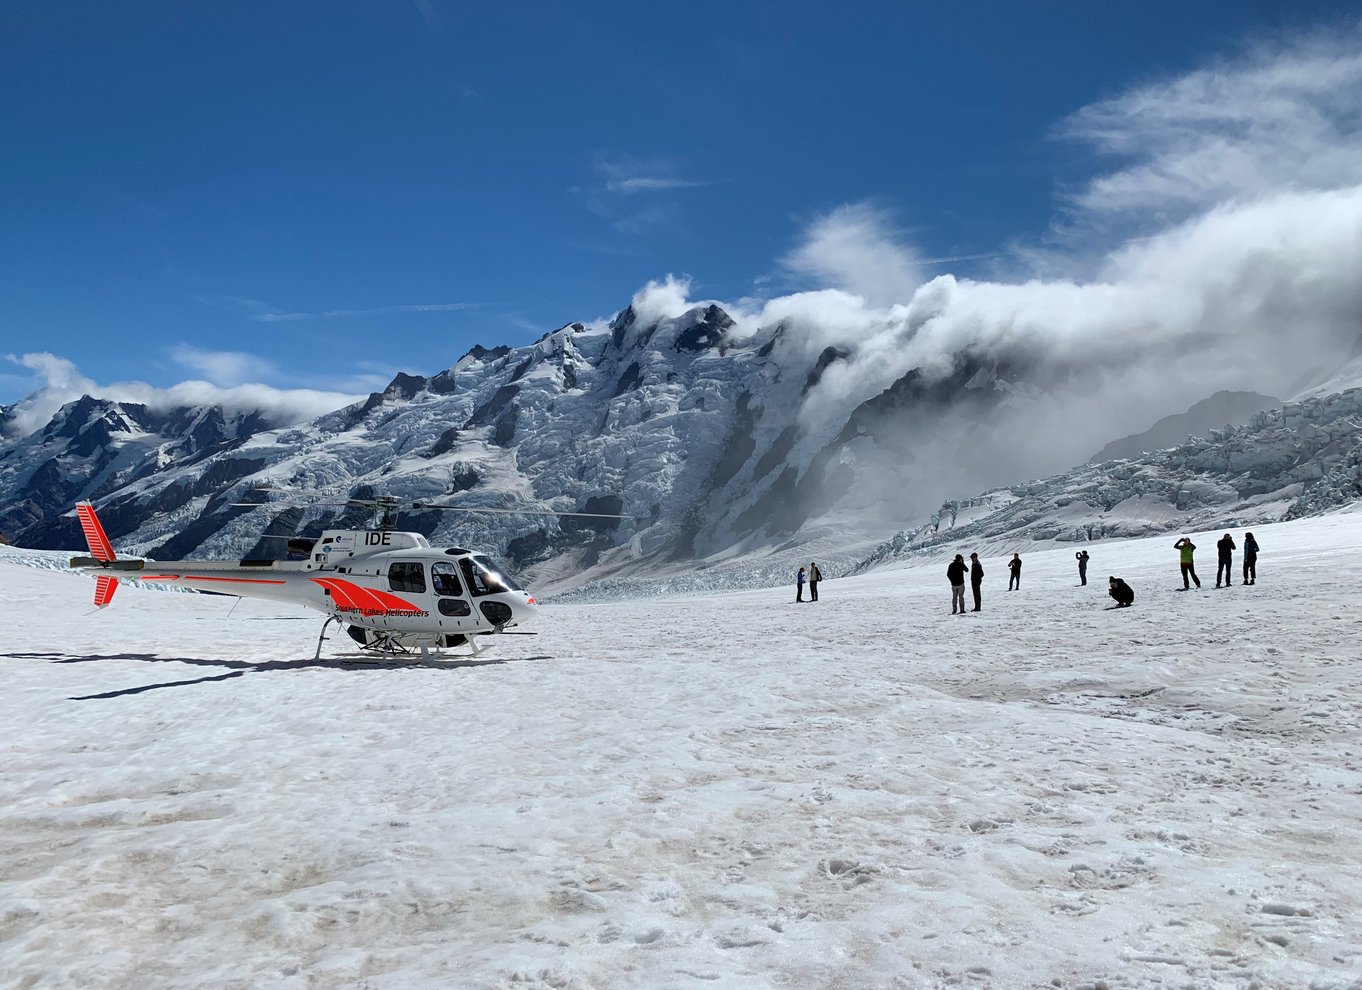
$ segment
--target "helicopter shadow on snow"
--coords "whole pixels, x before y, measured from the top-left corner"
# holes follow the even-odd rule
[[[197,678],[156,683],[84,696],[72,696],[69,701],[104,700],[167,688],[230,680],[251,672],[294,671],[314,668],[350,671],[379,671],[468,668],[554,659],[546,655],[511,658],[490,658],[462,657],[454,659],[382,659],[364,656],[253,662],[240,660],[193,657],[162,656],[154,653],[119,653],[74,655],[58,652],[18,652],[0,654],[1,659],[43,659],[62,664],[127,660],[154,663],[179,663],[192,666],[230,668],[229,672]]]

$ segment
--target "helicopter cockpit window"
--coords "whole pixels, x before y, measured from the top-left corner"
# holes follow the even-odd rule
[[[402,592],[416,594],[426,593],[426,583],[422,564],[418,562],[398,562],[390,565],[389,574],[390,589],[394,592]]]
[[[482,555],[464,558],[459,561],[471,594],[476,597],[509,591],[521,590],[519,585],[496,565],[490,558]]]
[[[434,591],[438,596],[459,596],[463,594],[456,566],[449,562],[440,561],[431,564],[431,578]]]

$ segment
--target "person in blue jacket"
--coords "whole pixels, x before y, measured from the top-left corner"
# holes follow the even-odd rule
[[[796,576],[797,588],[796,603],[802,603],[804,600],[803,596],[806,577],[806,573],[804,568],[800,567]]]

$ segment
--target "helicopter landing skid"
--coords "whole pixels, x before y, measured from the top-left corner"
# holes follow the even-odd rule
[[[329,625],[333,622],[338,622],[338,616],[330,616],[325,621],[320,632],[315,654],[314,655],[314,660],[320,660],[320,653],[323,641],[330,638],[326,636],[326,631]]]
[[[377,654],[382,661],[391,663],[402,657],[413,656],[414,650],[400,643],[390,634],[383,634],[374,642],[361,645],[361,649],[372,654]],[[339,616],[331,616],[326,619],[319,634],[314,660],[320,660],[320,653],[323,643],[331,638],[326,633],[331,623],[340,621]],[[487,647],[478,647],[475,634],[467,634],[464,639],[465,643],[469,648],[471,657],[477,658]],[[422,643],[418,645],[421,662],[427,664],[432,660],[429,644]],[[437,658],[443,651],[437,645],[435,651]]]

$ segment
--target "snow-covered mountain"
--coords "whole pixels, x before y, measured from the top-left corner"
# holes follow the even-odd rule
[[[1235,391],[1221,391],[1196,403],[1185,412],[1165,417],[1144,432],[1113,441],[1101,449],[1090,461],[1097,462],[1136,457],[1146,452],[1176,446],[1190,436],[1203,435],[1216,428],[1247,423],[1255,413],[1282,406],[1281,400],[1253,392]]]
[[[863,515],[865,540],[886,530],[873,508],[887,489],[871,477],[925,456],[930,444],[899,429],[903,421],[923,423],[946,407],[984,417],[1008,399],[997,370],[963,358],[953,373],[929,379],[917,371],[833,418],[800,419],[805,398],[847,353],[832,346],[813,356],[787,342],[782,323],[740,336],[727,312],[711,304],[672,318],[641,320],[631,306],[607,326],[568,325],[523,348],[475,349],[434,377],[399,375],[384,392],[303,425],[275,428],[258,416],[224,417],[218,408],[160,410],[88,397],[65,406],[45,428],[0,447],[0,528],[21,546],[80,546],[79,531],[65,512],[76,499],[95,499],[112,538],[133,550],[161,556],[247,553],[259,534],[318,528],[346,514],[237,504],[264,501],[251,487],[266,482],[335,497],[379,492],[429,500],[458,496],[465,504],[627,514],[626,521],[416,514],[402,523],[434,537],[492,547],[521,569],[539,567],[541,580],[563,580],[602,563],[619,573],[644,560],[648,567],[780,545],[832,509]],[[923,507],[940,498],[955,477],[922,478],[915,496]]]
[[[543,591],[656,583],[678,587],[770,580],[798,557],[824,560],[833,574],[883,552],[884,534],[900,531],[892,546],[918,546],[936,507],[971,492],[989,491],[962,504],[989,507],[1000,532],[1044,540],[1082,531],[1087,538],[1145,532],[1188,516],[1281,511],[1310,486],[1347,496],[1349,481],[1328,481],[1357,440],[1355,400],[1311,399],[1299,413],[1261,415],[1242,437],[1236,430],[1138,460],[1092,465],[1035,485],[1000,491],[995,486],[1060,470],[1084,458],[1104,424],[1074,410],[1101,407],[1086,394],[1083,366],[1016,355],[1003,359],[966,352],[906,372],[881,389],[849,374],[857,345],[815,347],[783,320],[759,328],[741,327],[718,305],[699,305],[675,317],[643,316],[631,305],[607,325],[568,324],[525,347],[474,348],[450,368],[430,377],[399,374],[384,391],[306,423],[280,424],[263,411],[229,411],[217,406],[164,409],[88,397],[68,404],[41,430],[0,443],[0,530],[19,546],[70,548],[83,545],[75,519],[64,515],[78,498],[94,500],[116,544],[153,557],[278,555],[276,536],[365,523],[367,514],[324,503],[377,493],[472,506],[625,514],[623,521],[524,515],[408,514],[400,523],[442,542],[475,545],[503,557]],[[273,503],[255,487],[267,484],[316,494],[315,508]],[[1115,522],[1135,504],[1146,505],[1137,522]]]
[[[1362,500],[1362,387],[1324,397],[1310,397],[1257,413],[1246,426],[1218,430],[1139,457],[1089,464],[1053,477],[948,502],[918,526],[898,532],[850,570],[869,571],[888,562],[933,553],[961,544],[996,553],[1098,540],[1141,537],[1164,532],[1262,524],[1322,514]]]

